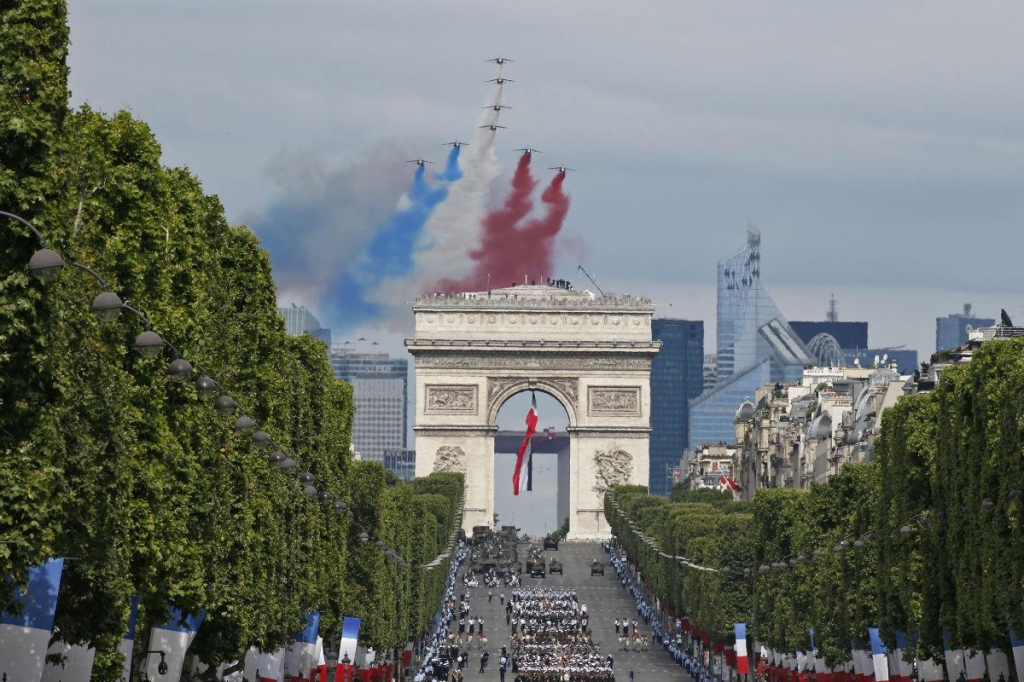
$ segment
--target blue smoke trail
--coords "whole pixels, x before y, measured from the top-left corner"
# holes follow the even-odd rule
[[[458,165],[458,161],[461,148],[454,145],[448,157],[444,171],[435,174],[435,178],[440,181],[454,182],[462,178],[462,172]]]
[[[339,308],[333,317],[349,328],[379,317],[384,313],[382,305],[370,299],[370,295],[383,281],[408,275],[414,267],[413,253],[425,225],[434,210],[448,195],[448,184],[461,178],[462,174],[458,166],[459,148],[452,148],[444,170],[434,175],[439,184],[429,185],[425,178],[425,166],[417,166],[412,184],[399,208],[378,229],[363,254],[350,270],[341,273],[332,286],[330,298],[338,303]]]

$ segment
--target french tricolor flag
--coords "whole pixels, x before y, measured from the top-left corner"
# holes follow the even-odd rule
[[[942,637],[946,663],[946,671],[949,680],[957,680],[961,672],[966,676],[967,672],[964,662],[964,650],[951,644],[952,636],[952,632],[945,632]]]
[[[247,653],[245,660],[244,678],[249,682],[283,682],[285,649],[281,648],[274,652],[263,652],[253,646]]]
[[[21,602],[24,612],[19,616],[10,615],[5,608],[0,614],[0,673],[5,674],[8,682],[41,682],[55,614],[64,560],[59,558],[29,570],[27,588],[14,594],[14,599]]]
[[[535,392],[532,397],[532,405],[526,417],[526,434],[519,448],[513,476],[513,495],[518,496],[521,490],[532,491],[532,440],[537,431],[537,426],[539,419]]]
[[[120,651],[124,657],[124,665],[122,673],[122,682],[130,682],[131,676],[132,657],[134,645],[134,641],[136,637],[136,626],[137,620],[139,599],[137,595],[132,597],[131,602],[128,626],[126,633],[119,646]]]
[[[882,642],[878,628],[868,628],[868,633],[872,659],[875,682],[889,682],[889,669],[887,655],[887,650]]]
[[[741,675],[749,673],[749,661],[748,656],[746,627],[745,623],[735,623],[734,626],[736,643],[735,644],[736,666],[737,673]]]
[[[1014,660],[1018,680],[1024,680],[1024,636],[1018,636],[1013,630],[1009,630],[1009,634]]]
[[[167,624],[152,627],[148,650],[152,652],[163,652],[163,656],[153,653],[147,654],[146,671],[152,682],[177,682],[181,676],[186,653],[205,618],[205,610],[196,615],[184,614],[177,606],[171,609],[171,617]],[[166,664],[166,673],[161,674],[159,669],[162,662]]]
[[[312,612],[305,617],[304,630],[292,636],[292,642],[288,647],[285,658],[285,670],[286,676],[295,679],[309,680],[312,670],[317,667],[316,646],[319,635],[320,612]]]

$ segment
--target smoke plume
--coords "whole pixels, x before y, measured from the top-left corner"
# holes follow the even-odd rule
[[[560,171],[542,193],[541,200],[545,207],[543,215],[518,226],[533,208],[530,196],[536,183],[529,171],[529,155],[525,154],[520,159],[512,184],[512,190],[501,208],[490,213],[483,221],[484,232],[480,248],[470,254],[476,265],[472,274],[460,280],[447,279],[438,286],[440,291],[479,291],[488,288],[498,288],[525,281],[543,281],[552,275],[555,239],[559,233],[569,209],[570,199],[562,190],[566,172]]]

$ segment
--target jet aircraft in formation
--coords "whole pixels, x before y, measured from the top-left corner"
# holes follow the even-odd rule
[[[445,143],[441,146],[451,146],[455,148],[460,148],[463,146],[469,146],[469,143],[462,142],[456,139],[451,142]]]
[[[535,153],[543,153],[539,150],[530,148],[523,148],[512,150],[519,152],[523,152],[528,155],[531,155]]]
[[[481,108],[485,109],[489,109],[494,111],[499,112],[504,109],[511,109],[510,105],[498,104],[492,105],[487,105]]]
[[[515,82],[514,80],[502,77],[498,77],[485,82],[492,82],[500,85],[509,82]]]
[[[554,167],[549,167],[550,170],[556,170],[562,173],[569,171],[575,172],[575,169],[570,168],[563,166],[558,166]]]
[[[507,127],[501,125],[493,124],[486,124],[478,127],[482,129],[487,128],[493,132],[495,132],[499,129],[504,129]]]
[[[418,165],[416,166],[423,166],[426,164],[433,164],[433,162],[423,159],[416,159],[407,161],[409,163],[414,163]]]
[[[506,57],[498,56],[484,61],[496,63],[499,66],[505,63],[515,61],[511,59]]]

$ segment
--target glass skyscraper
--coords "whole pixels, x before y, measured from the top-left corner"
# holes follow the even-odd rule
[[[717,362],[715,386],[690,402],[689,443],[691,451],[703,443],[731,443],[735,436],[733,420],[736,410],[744,400],[752,400],[756,389],[765,383],[798,381],[804,365],[813,362],[807,348],[790,326],[761,283],[760,233],[752,227],[748,232],[746,246],[720,261],[717,270]]]
[[[678,466],[688,444],[689,428],[688,402],[700,395],[703,389],[704,341],[704,322],[675,319],[653,319],[652,324],[652,338],[662,342],[661,351],[652,359],[651,376],[651,417],[649,489],[652,494],[669,495],[672,486],[671,471]]]
[[[330,354],[330,361],[335,377],[346,381],[353,386],[355,411],[352,438],[355,451],[365,459],[385,462],[385,453],[407,449],[408,360],[404,359],[392,359],[386,353],[366,354],[335,347]]]
[[[961,314],[951,314],[946,317],[936,319],[936,351],[956,348],[967,342],[970,330],[995,326],[995,320],[990,318],[977,318],[972,313],[972,308],[971,304],[965,304]]]
[[[293,336],[300,336],[305,333],[324,342],[330,349],[331,343],[331,330],[322,328],[316,317],[305,307],[293,304],[291,306],[279,307],[278,311],[285,321],[286,333]]]

